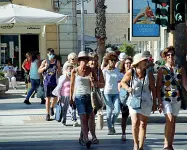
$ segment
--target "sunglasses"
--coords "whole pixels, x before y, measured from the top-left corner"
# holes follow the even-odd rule
[[[116,59],[111,59],[110,61],[114,62],[118,61]]]
[[[132,64],[132,62],[127,62],[124,64]]]
[[[70,59],[74,61],[76,59]]]
[[[165,55],[168,56],[172,56],[173,58],[174,54],[172,53],[173,54],[169,53]]]

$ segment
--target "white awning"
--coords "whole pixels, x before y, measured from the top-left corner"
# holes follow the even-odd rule
[[[35,24],[39,25],[56,24],[60,24],[64,23],[67,19],[67,15],[65,15],[48,11],[41,9],[34,8],[20,5],[12,4],[8,4],[6,5],[0,6],[0,24],[9,24],[13,23],[24,24]]]

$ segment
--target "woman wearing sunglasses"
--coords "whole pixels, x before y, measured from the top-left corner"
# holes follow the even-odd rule
[[[159,108],[160,114],[163,110],[165,117],[166,122],[165,127],[165,132],[164,149],[170,150],[174,150],[173,145],[175,130],[176,117],[178,116],[181,105],[182,96],[181,93],[181,86],[183,85],[186,90],[186,76],[185,72],[183,68],[175,64],[175,47],[171,46],[166,48],[162,51],[162,57],[165,61],[165,65],[159,69],[157,79],[157,93]]]
[[[103,74],[105,81],[104,93],[105,97],[105,101],[107,116],[108,134],[108,135],[112,135],[116,133],[114,126],[115,123],[117,119],[120,112],[119,91],[118,93],[118,84],[121,80],[122,77],[121,74],[117,68],[115,68],[116,63],[118,60],[118,58],[115,52],[112,52],[107,54],[105,59],[108,64],[103,70]]]
[[[128,96],[127,104],[129,108],[129,112],[131,116],[132,128],[132,133],[134,141],[134,150],[143,150],[144,143],[146,132],[148,117],[150,115],[152,111],[156,111],[156,90],[155,85],[154,78],[152,73],[146,70],[147,66],[147,58],[142,55],[142,53],[139,53],[134,56],[132,65],[133,69],[128,70],[123,78],[121,82],[122,87],[126,89],[129,93],[129,98]],[[130,85],[126,83],[130,81]]]

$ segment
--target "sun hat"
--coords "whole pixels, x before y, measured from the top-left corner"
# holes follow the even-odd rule
[[[123,52],[122,54],[121,52],[118,58],[120,61],[124,60],[126,58],[126,54]]]
[[[142,54],[143,56],[148,58],[152,56],[151,55],[150,51],[143,51]]]
[[[86,57],[90,57],[88,52],[84,51],[80,51],[78,55],[78,58]]]
[[[133,58],[134,62],[133,60],[132,66],[134,66],[141,62],[141,61],[146,60],[147,60],[147,57],[143,56],[142,53],[140,53],[136,54]]]

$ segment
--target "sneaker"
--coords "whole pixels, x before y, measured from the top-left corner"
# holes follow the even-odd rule
[[[50,113],[52,117],[54,114],[54,108],[51,108],[51,109]]]
[[[73,122],[73,127],[77,127],[78,126],[78,122],[76,121]]]
[[[112,128],[108,130],[108,135],[114,135],[114,132]]]
[[[29,100],[25,100],[24,103],[28,105],[32,104],[30,103]]]
[[[112,129],[115,135],[116,132],[114,127],[112,127]]]
[[[50,121],[50,115],[48,113],[46,116],[46,121]]]

